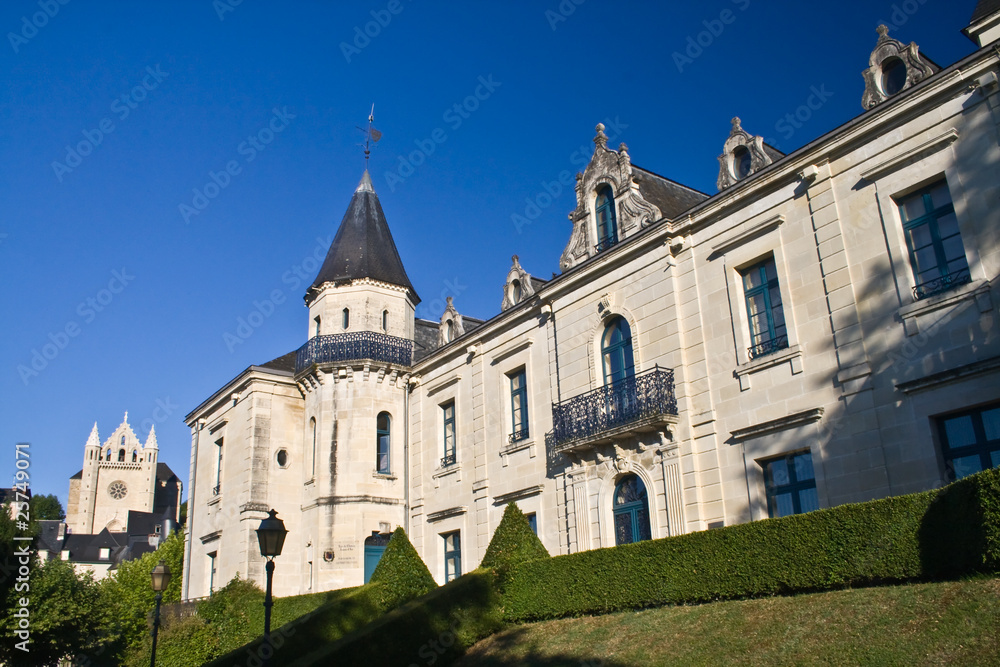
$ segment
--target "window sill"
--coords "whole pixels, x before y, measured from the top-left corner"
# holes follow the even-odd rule
[[[396,475],[389,473],[381,473],[375,470],[372,474],[373,478],[386,480],[390,481],[394,481],[398,479]]]
[[[944,308],[954,306],[966,300],[975,300],[979,312],[984,313],[989,312],[992,306],[989,281],[983,280],[975,280],[949,291],[929,296],[902,307],[897,312],[898,318],[903,322],[905,335],[912,336],[919,334],[919,327],[917,318]]]
[[[734,372],[739,380],[741,392],[750,389],[750,374],[788,362],[790,363],[791,370],[793,375],[802,372],[802,351],[800,345],[791,345],[791,346],[738,365]]]
[[[443,468],[440,468],[433,473],[432,476],[436,488],[440,486],[441,479],[453,475],[457,476],[455,481],[461,481],[461,463],[456,463]]]
[[[535,458],[536,454],[535,441],[529,437],[525,439],[517,441],[504,447],[499,453],[502,460],[502,466],[507,467],[509,463],[509,456],[519,451],[528,450],[529,458]]]
[[[217,494],[219,495],[214,495],[209,501],[208,499],[207,505],[210,506],[218,504],[221,500],[221,494]]]

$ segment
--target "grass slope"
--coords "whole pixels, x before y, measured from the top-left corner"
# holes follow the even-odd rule
[[[529,667],[633,667],[684,664],[780,664],[1000,665],[1000,578],[976,578],[962,581],[847,590],[813,594],[655,609],[526,624],[506,630],[477,643],[455,664],[461,667],[498,667],[515,665]]]

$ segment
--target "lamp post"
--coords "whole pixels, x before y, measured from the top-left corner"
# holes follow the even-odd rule
[[[274,568],[274,557],[280,556],[287,531],[282,520],[278,519],[276,510],[270,509],[267,518],[263,519],[256,531],[259,543],[261,555],[267,559],[266,568],[267,577],[265,598],[264,602],[265,614],[264,642],[270,651],[263,658],[264,667],[268,665],[270,656],[273,651],[270,636],[270,619],[272,602],[272,583]]]
[[[155,658],[158,633],[158,629],[160,622],[160,609],[162,598],[162,592],[168,587],[171,577],[171,571],[162,558],[156,567],[151,571],[152,589],[156,592],[155,601],[156,603],[152,630],[151,667],[155,667]]]

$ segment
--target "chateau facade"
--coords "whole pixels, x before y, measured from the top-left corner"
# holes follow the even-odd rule
[[[551,554],[561,554],[707,529],[931,488],[1000,462],[1000,349],[997,277],[1000,272],[1000,100],[995,40],[1000,37],[1000,10],[982,0],[966,33],[981,47],[963,60],[943,68],[881,28],[859,91],[865,113],[786,156],[734,121],[719,158],[718,194],[709,196],[632,164],[628,147],[611,148],[599,124],[593,158],[576,180],[576,203],[558,275],[547,281],[531,277],[515,256],[498,299],[501,313],[484,322],[462,317],[452,301],[437,323],[414,318],[419,297],[408,279],[368,173],[362,177],[319,274],[305,296],[309,314],[306,342],[299,350],[242,372],[185,417],[193,433],[184,598],[203,597],[238,574],[262,581],[264,569],[254,530],[272,507],[289,529],[274,590],[282,596],[362,584],[394,527],[402,526],[439,583],[477,567],[507,503],[517,500]]]

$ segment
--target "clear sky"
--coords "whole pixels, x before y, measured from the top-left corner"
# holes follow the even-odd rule
[[[187,483],[191,435],[182,417],[243,370],[298,348],[306,341],[308,316],[302,300],[364,170],[360,131],[373,102],[381,139],[372,153],[370,172],[410,279],[423,300],[417,315],[437,320],[449,294],[462,314],[486,319],[499,312],[505,275],[515,252],[528,272],[550,278],[572,229],[566,215],[576,206],[570,179],[591,157],[595,123],[606,122],[612,148],[625,140],[634,163],[710,194],[715,192],[719,153],[737,114],[746,129],[789,153],[861,113],[862,79],[880,22],[896,24],[889,33],[946,66],[974,50],[961,31],[973,12],[975,0],[845,0],[821,3],[751,0],[714,0],[696,3],[580,1],[434,3],[417,0],[333,2],[7,0],[0,7],[0,72],[0,264],[3,282],[0,381],[0,486],[11,484],[15,442],[31,442],[33,491],[67,498],[68,478],[81,468],[84,444],[95,420],[104,441],[127,412],[141,440],[154,422],[163,460]]]

